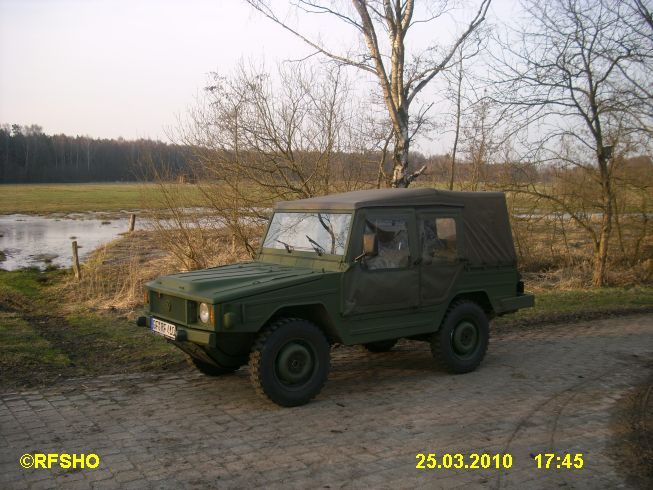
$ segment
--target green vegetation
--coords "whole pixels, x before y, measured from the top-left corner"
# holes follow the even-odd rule
[[[621,312],[649,312],[653,310],[653,287],[647,286],[634,286],[636,287],[624,288],[613,287],[607,288],[583,290],[574,289],[570,290],[553,290],[536,293],[536,303],[534,308],[521,310],[514,314],[497,320],[498,324],[508,323],[513,324],[563,321],[572,318],[576,319],[593,318]]]
[[[100,212],[113,212],[123,210],[133,210],[157,207],[157,195],[160,188],[154,184],[124,183],[94,183],[92,184],[12,184],[0,185],[0,214],[10,214],[14,213],[33,214],[66,213],[95,211]],[[188,206],[200,205],[200,197],[199,192],[189,185],[179,185],[184,187],[184,195]]]
[[[161,339],[152,335],[144,329],[136,327],[133,321],[115,314],[101,314],[77,305],[66,304],[61,301],[60,282],[67,273],[57,270],[42,272],[31,268],[19,271],[0,271],[0,368],[0,389],[44,384],[63,377],[124,373],[178,368],[184,360],[184,356]]]
[[[42,273],[37,268],[28,268],[20,271],[8,272],[0,270],[0,304],[5,304],[9,301],[26,303],[29,300],[34,300],[38,295],[44,283],[48,280],[48,276]],[[62,274],[59,271],[52,274]]]
[[[630,308],[649,307],[653,306],[653,287],[634,287],[630,288],[607,288],[586,290],[552,291],[543,292],[537,295],[536,308],[521,311],[521,316],[536,316],[543,313],[586,312],[606,310],[621,308]]]
[[[112,212],[124,210],[151,209],[167,209],[169,204],[161,200],[161,186],[153,183],[83,183],[61,184],[0,184],[0,214],[20,213],[25,214],[40,214],[90,212]],[[164,185],[167,191],[177,195],[183,194],[184,206],[190,207],[211,205],[194,184],[175,184],[169,183]],[[549,212],[555,209],[550,201],[543,199],[537,201],[531,196],[507,193],[512,208],[527,210],[535,208],[540,212]],[[446,182],[418,181],[412,187],[429,187],[446,189]],[[253,199],[256,188],[246,187],[247,192]],[[639,208],[629,204],[626,212],[637,212]],[[456,185],[455,190],[464,190],[467,186],[463,182]],[[638,196],[629,196],[629,203]],[[265,195],[257,197],[261,199],[266,199]]]
[[[70,359],[65,353],[55,347],[38,333],[34,327],[20,317],[18,313],[0,311],[0,359],[0,386],[8,386],[38,384],[48,379],[47,373],[59,373],[66,370],[70,365]]]

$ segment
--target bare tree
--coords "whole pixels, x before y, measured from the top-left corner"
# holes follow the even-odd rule
[[[479,190],[479,186],[485,177],[485,169],[492,157],[498,146],[492,112],[492,103],[490,99],[484,96],[469,105],[468,110],[470,112],[469,121],[463,128],[463,134],[462,149],[467,156],[467,160],[471,168],[471,172],[468,187],[471,191],[475,191]]]
[[[458,145],[460,138],[460,133],[463,107],[462,106],[462,86],[464,74],[463,67],[463,58],[462,49],[459,48],[459,55],[457,60],[454,80],[449,84],[453,86],[452,91],[453,98],[454,100],[454,140],[450,160],[449,190],[453,190],[454,186],[456,161],[458,150]]]
[[[336,192],[372,187],[376,180],[378,148],[383,145],[383,134],[371,130],[370,125],[377,122],[368,112],[368,107],[350,96],[350,83],[342,70],[326,70],[303,63],[281,66],[272,74],[262,68],[241,63],[232,76],[212,74],[204,95],[190,112],[189,117],[180,127],[177,139],[192,149],[193,188],[200,193],[202,202],[229,232],[239,247],[251,256],[255,253],[261,223],[268,217],[274,201],[313,197]],[[165,227],[168,222],[175,228],[184,228],[178,223],[185,215],[178,211],[170,213],[174,219],[160,220]],[[175,187],[169,194],[170,203],[177,208]],[[192,256],[190,263],[197,262]]]
[[[485,42],[480,42],[468,49],[464,46],[459,47],[454,65],[444,73],[447,84],[446,97],[452,108],[447,126],[452,124],[454,138],[451,152],[448,157],[449,161],[449,170],[448,189],[453,190],[456,177],[456,168],[461,155],[467,155],[467,161],[461,158],[462,171],[471,165],[471,170],[465,177],[473,190],[477,190],[482,171],[482,166],[486,163],[491,149],[494,145],[492,141],[495,121],[490,120],[496,113],[484,90],[482,97],[478,92],[478,86],[484,86],[486,80],[471,68],[480,66],[479,60],[475,60],[473,64],[469,62],[486,49]],[[465,183],[461,183],[461,187],[466,187]]]
[[[651,11],[651,6],[646,4],[648,3],[643,0],[631,0],[626,2],[625,3],[639,15],[641,21],[644,23],[643,28],[648,31],[646,35],[653,41],[653,15]]]
[[[426,121],[425,115],[429,107],[421,107],[417,112],[418,123],[411,128],[411,107],[417,95],[440,73],[446,69],[458,49],[472,37],[484,20],[491,0],[480,0],[480,5],[466,26],[445,49],[439,49],[435,43],[416,53],[409,54],[406,44],[406,38],[411,29],[418,24],[433,22],[451,10],[450,2],[446,0],[430,2],[418,14],[414,0],[352,0],[353,10],[338,6],[333,2],[313,0],[296,0],[296,8],[303,13],[331,16],[357,32],[367,48],[357,52],[341,53],[323,43],[318,39],[294,27],[277,13],[266,0],[246,0],[255,9],[296,36],[320,54],[325,56],[339,64],[353,67],[373,75],[379,83],[392,126],[394,142],[391,186],[396,187],[406,187],[425,170],[425,166],[412,172],[409,168],[409,152],[411,141],[421,126],[419,120]]]
[[[530,159],[552,166],[555,170],[557,185],[548,190],[534,183],[518,185],[518,191],[549,200],[562,208],[591,238],[594,247],[593,286],[605,285],[609,243],[613,227],[615,195],[615,161],[645,145],[651,122],[651,115],[645,94],[650,88],[650,62],[642,49],[647,40],[634,26],[640,23],[636,10],[616,7],[610,0],[554,0],[550,2],[527,0],[528,24],[519,30],[519,39],[503,46],[503,52],[509,55],[500,60],[500,78],[496,99],[512,108],[505,118],[517,120],[529,133]]]
[[[614,16],[627,19],[629,27],[629,35],[622,41],[624,49],[628,50],[632,61],[627,63],[617,63],[617,68],[619,72],[628,83],[629,97],[636,102],[642,114],[636,121],[637,129],[646,133],[650,136],[653,132],[650,122],[653,117],[653,82],[651,78],[651,68],[653,64],[653,19],[650,3],[643,0],[626,0],[622,2],[616,2],[609,6]],[[634,37],[638,41],[635,43],[631,42]],[[611,58],[612,63],[620,61]]]

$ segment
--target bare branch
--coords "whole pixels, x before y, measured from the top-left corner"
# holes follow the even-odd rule
[[[466,30],[459,36],[457,40],[438,64],[424,71],[421,75],[415,78],[422,79],[411,91],[407,98],[410,103],[417,94],[439,73],[446,67],[458,49],[467,39],[481,24],[485,19],[491,0],[482,0],[481,4],[475,16],[468,26]]]
[[[337,62],[347,65],[355,67],[368,72],[375,73],[375,69],[371,66],[363,62],[354,60],[345,56],[337,54],[327,49],[317,42],[310,39],[306,36],[290,26],[276,16],[271,8],[263,0],[244,0],[251,6],[266,17],[297,37],[320,53],[328,57]],[[346,18],[349,24],[354,25],[358,28],[361,28],[354,20],[337,14],[338,17]],[[333,13],[326,10],[322,13]]]

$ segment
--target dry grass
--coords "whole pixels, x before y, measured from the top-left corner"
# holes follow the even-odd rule
[[[141,300],[143,283],[156,276],[174,271],[174,265],[162,252],[152,245],[151,232],[139,231],[121,237],[95,250],[82,266],[82,279],[78,281],[71,277],[64,284],[67,293],[72,300],[73,296],[79,302],[91,307],[102,309],[132,310]]]
[[[555,289],[569,290],[590,288],[593,269],[593,245],[588,233],[571,220],[563,220],[553,219],[549,216],[524,218],[513,218],[512,225],[515,244],[518,254],[519,266],[530,288],[539,291]],[[653,280],[653,230],[636,223],[624,222],[621,235],[613,231],[611,240],[607,279],[607,286],[626,286],[650,284]]]
[[[78,282],[71,276],[64,283],[64,291],[70,304],[80,303],[88,308],[104,310],[115,310],[130,314],[143,304],[143,284],[159,276],[205,266],[212,267],[250,259],[249,255],[237,245],[225,229],[195,231],[189,228],[182,231],[167,230],[139,231],[127,234],[94,251],[82,267],[82,280]],[[528,289],[536,293],[541,293],[554,290],[569,291],[587,289],[591,283],[592,269],[592,245],[579,230],[568,224],[562,238],[560,229],[545,221],[537,222],[516,222],[514,226],[522,273]],[[633,262],[616,252],[610,264],[608,279],[609,286],[648,285],[653,281],[653,258]],[[651,240],[647,237],[643,253],[650,255]],[[202,257],[195,266],[189,264],[188,256]]]
[[[71,276],[63,283],[63,291],[71,304],[79,303],[91,309],[116,310],[128,314],[143,305],[143,292],[145,283],[162,275],[188,270],[187,264],[172,250],[166,249],[166,242],[159,240],[161,231],[137,231],[123,236],[94,251],[82,266],[82,278],[79,282]],[[216,231],[212,237],[210,250],[203,250],[208,266],[213,267],[247,259],[245,252],[232,247],[232,239],[223,231]],[[201,240],[207,240],[204,233]]]

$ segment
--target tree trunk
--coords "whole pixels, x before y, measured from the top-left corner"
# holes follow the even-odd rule
[[[609,175],[605,166],[601,166],[602,181],[602,189],[604,210],[601,222],[601,226],[598,244],[595,250],[594,267],[592,282],[594,287],[603,287],[606,282],[607,262],[609,241],[612,228],[613,208],[612,206],[613,200],[611,184]]]
[[[29,149],[30,151],[29,144],[29,137],[26,137],[25,141],[26,141],[25,145],[26,145],[25,166],[25,174],[29,182]]]
[[[391,187],[398,188],[407,188],[410,183],[409,176],[407,175],[408,167],[408,163],[409,143],[408,139],[401,137],[396,138],[393,153],[393,176],[391,184]]]
[[[388,147],[393,134],[391,131],[386,138],[384,144],[381,154],[378,171],[377,178],[377,189],[380,189],[383,181],[386,181],[387,186],[387,179],[384,168]]]
[[[608,250],[608,243],[611,225],[609,219],[607,211],[603,216],[602,220],[601,231],[598,246],[595,252],[594,265],[594,269],[592,281],[592,285],[595,287],[601,287],[605,285],[606,275],[606,269]]]
[[[450,173],[449,190],[453,190],[454,184],[455,169],[458,143],[460,131],[461,113],[461,89],[463,76],[462,57],[462,49],[459,61],[459,70],[457,83],[456,102],[455,136],[452,151],[450,166]]]
[[[472,165],[471,188],[472,191],[475,192],[478,190],[480,179],[481,181],[481,168],[483,164],[481,155],[477,156],[479,157],[473,159]],[[482,149],[479,151],[483,151]]]
[[[457,118],[455,136],[450,163],[450,171],[449,190],[453,190],[454,186],[455,173],[456,159],[459,136],[460,120],[459,115]]]

